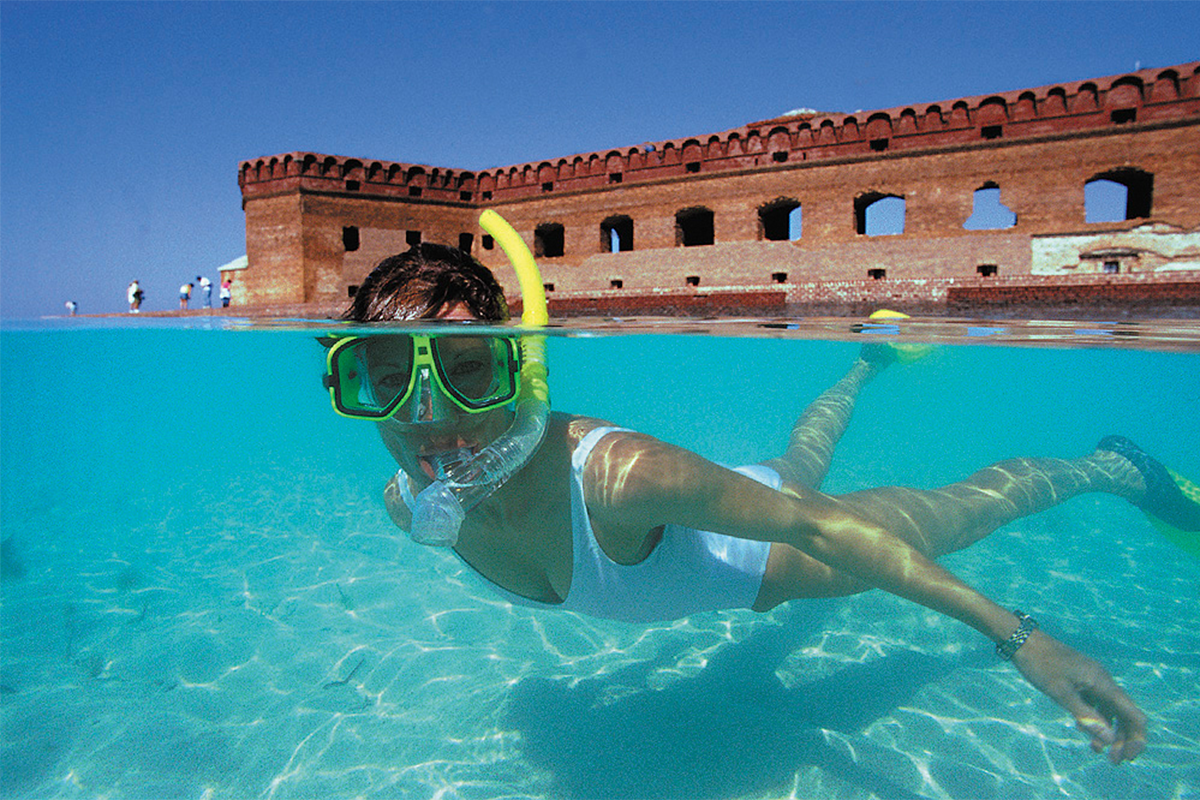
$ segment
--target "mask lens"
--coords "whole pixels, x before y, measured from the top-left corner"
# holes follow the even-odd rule
[[[518,368],[514,341],[505,338],[478,336],[444,336],[433,340],[435,365],[440,378],[446,389],[455,399],[469,409],[478,409],[507,402],[516,396]]]
[[[387,416],[410,393],[413,381],[413,345],[411,337],[404,335],[379,335],[357,340],[342,348],[335,354],[334,366],[337,383],[339,404],[344,413],[372,418]]]

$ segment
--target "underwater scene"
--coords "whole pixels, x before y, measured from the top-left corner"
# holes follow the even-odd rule
[[[788,603],[766,613],[718,610],[646,625],[510,604],[449,549],[417,545],[390,521],[382,491],[397,467],[372,423],[335,415],[323,378],[321,324],[84,319],[6,324],[0,335],[0,526],[3,538],[0,649],[0,796],[7,798],[855,798],[1200,798],[1200,546],[1185,536],[1172,541],[1139,508],[1111,494],[1090,493],[1018,520],[939,563],[999,604],[1029,613],[1054,637],[1099,661],[1148,716],[1147,748],[1134,762],[1113,766],[1077,731],[1070,715],[1030,685],[985,637],[959,622],[882,591]],[[794,421],[812,400],[843,378],[866,344],[903,344],[907,352],[864,387],[821,490],[836,495],[881,486],[940,487],[1004,458],[1086,456],[1106,435],[1123,435],[1181,476],[1200,482],[1200,326],[1101,323],[768,321],[579,323],[551,331],[546,345],[553,410],[607,419],[729,465],[754,464],[782,454]]]

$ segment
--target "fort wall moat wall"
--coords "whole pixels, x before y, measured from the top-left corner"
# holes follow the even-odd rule
[[[344,304],[378,260],[424,240],[467,248],[507,284],[513,283],[501,252],[477,226],[479,210],[492,207],[510,221],[538,256],[553,312],[776,313],[807,307],[902,302],[937,309],[978,302],[992,307],[1008,296],[1050,303],[1153,297],[1200,307],[1200,62],[1103,78],[856,114],[797,112],[718,133],[477,171],[299,152],[243,161],[238,172],[246,219],[248,267],[234,277],[234,302],[239,305]],[[1087,192],[1100,183],[1124,192],[1124,212],[1093,222]],[[882,235],[872,229],[872,214],[890,203],[895,227]]]

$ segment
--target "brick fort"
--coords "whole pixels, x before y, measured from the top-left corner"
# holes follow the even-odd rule
[[[246,223],[247,258],[221,269],[233,279],[234,305],[260,308],[305,306],[337,313],[378,260],[425,240],[468,249],[512,289],[516,284],[501,251],[477,226],[479,211],[492,207],[511,222],[538,256],[553,314],[727,314],[846,313],[890,304],[927,313],[1045,307],[1095,309],[1111,306],[1129,312],[1200,311],[1200,61],[1108,77],[851,114],[800,110],[726,131],[476,171],[297,151],[243,161],[238,172]],[[1111,198],[1106,212],[1099,208],[1101,191]]]

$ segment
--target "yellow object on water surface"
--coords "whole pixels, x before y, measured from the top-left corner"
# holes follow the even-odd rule
[[[928,344],[899,344],[888,342],[888,346],[895,352],[897,362],[904,364],[909,364],[917,361],[930,354],[935,346]],[[910,315],[897,311],[886,309],[880,309],[870,314],[869,319],[873,321],[911,319]]]

